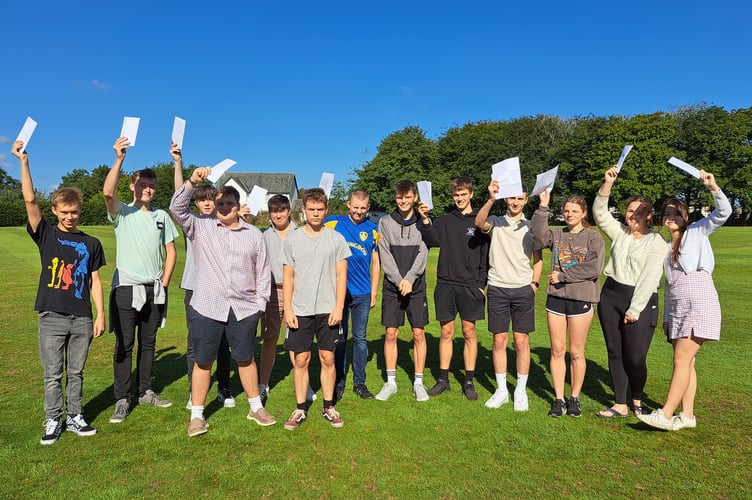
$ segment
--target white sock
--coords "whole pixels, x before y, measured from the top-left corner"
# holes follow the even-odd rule
[[[262,408],[263,408],[263,405],[261,404],[261,400],[260,396],[258,396],[254,397],[248,398],[248,403],[249,401],[251,411],[256,412]]]
[[[396,369],[394,370],[386,370],[387,376],[387,383],[392,383],[396,384]]]
[[[420,374],[416,373],[415,372],[414,379],[414,385],[423,385],[423,375],[421,372]]]
[[[191,419],[198,418],[203,420],[204,418],[203,412],[205,407],[203,406],[192,405],[191,410]]]
[[[508,391],[506,384],[506,380],[507,376],[506,373],[496,373],[495,375],[498,388],[497,391],[506,392]]]
[[[517,385],[515,391],[516,392],[525,392],[528,378],[527,374],[523,375],[518,373],[517,376]]]

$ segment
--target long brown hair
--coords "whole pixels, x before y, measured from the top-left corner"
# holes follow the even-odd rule
[[[683,201],[677,198],[672,198],[665,202],[661,211],[661,223],[664,222],[665,213],[668,208],[673,208],[683,220],[684,223],[679,225],[679,230],[680,234],[679,238],[673,239],[672,237],[671,246],[670,257],[673,264],[677,263],[680,252],[680,246],[683,235],[687,227],[689,219],[689,214],[687,206]]]

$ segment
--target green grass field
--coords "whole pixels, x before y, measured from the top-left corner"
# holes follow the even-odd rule
[[[463,376],[461,334],[455,341],[451,392],[418,404],[411,395],[412,363],[408,330],[401,335],[398,375],[399,393],[386,402],[360,400],[349,390],[337,406],[346,422],[343,429],[333,429],[319,417],[320,400],[314,403],[308,422],[296,432],[285,431],[281,426],[295,405],[288,355],[280,348],[267,407],[280,422],[272,428],[261,428],[245,419],[249,407],[242,396],[234,409],[222,409],[214,399],[208,407],[210,433],[194,439],[187,438],[185,338],[182,292],[178,287],[183,259],[182,250],[173,282],[167,327],[158,333],[154,389],[175,403],[170,409],[138,407],[122,425],[109,424],[112,407],[112,334],[93,340],[85,373],[84,394],[85,416],[100,432],[86,439],[67,432],[52,447],[38,444],[43,431],[43,376],[37,350],[37,321],[33,306],[40,263],[36,248],[23,228],[1,228],[4,254],[0,264],[0,357],[7,373],[0,380],[0,498],[244,497],[249,498],[500,498],[504,497],[633,498],[752,498],[752,427],[747,411],[752,405],[752,382],[748,336],[752,322],[749,246],[752,236],[750,228],[724,228],[712,237],[717,263],[714,275],[724,314],[721,342],[703,346],[698,359],[697,428],[671,433],[649,430],[633,417],[611,421],[594,418],[594,413],[611,402],[605,347],[597,318],[592,327],[587,350],[588,372],[582,397],[583,417],[554,419],[546,416],[553,396],[547,364],[550,350],[543,306],[545,294],[538,294],[537,332],[531,335],[533,365],[529,382],[530,412],[514,413],[511,403],[493,411],[482,406],[495,388],[491,359],[492,340],[484,322],[477,323],[480,341],[476,383],[481,400],[469,403],[459,391]],[[671,348],[658,330],[649,354],[648,405],[655,409],[665,397],[671,372]],[[376,393],[383,381],[383,335],[377,306],[369,322],[368,386]],[[93,227],[86,230],[103,241],[109,264],[102,272],[108,286],[115,264],[114,235],[111,227]],[[433,320],[427,328],[429,345],[426,385],[432,385],[438,372],[438,324]],[[432,252],[428,273],[431,290],[435,275],[436,252]],[[240,392],[239,382],[233,373],[234,391]],[[318,388],[316,366],[312,379]],[[508,363],[514,367],[513,349]]]

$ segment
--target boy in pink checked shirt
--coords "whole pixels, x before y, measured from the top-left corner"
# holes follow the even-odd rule
[[[239,217],[239,193],[234,188],[226,186],[220,189],[215,200],[215,212],[212,218],[199,218],[190,211],[190,204],[194,188],[208,177],[212,168],[204,167],[195,169],[190,178],[174,195],[170,207],[171,212],[193,245],[196,276],[190,306],[195,314],[191,333],[194,346],[195,364],[192,377],[192,405],[188,436],[192,437],[207,433],[208,425],[204,416],[204,406],[210,383],[212,364],[216,358],[222,334],[226,335],[233,357],[237,361],[239,377],[251,405],[247,418],[262,426],[269,426],[276,423],[275,417],[264,409],[259,393],[257,368],[254,360],[255,334],[259,318],[270,297],[271,275],[266,246],[260,231]]]

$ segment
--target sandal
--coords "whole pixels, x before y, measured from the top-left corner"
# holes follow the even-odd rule
[[[632,410],[635,416],[639,418],[640,415],[647,415],[651,413],[651,411],[648,407],[641,404],[639,405],[634,405],[632,406]]]
[[[607,407],[594,415],[600,418],[625,418],[629,415],[625,414],[622,414],[613,408]]]

